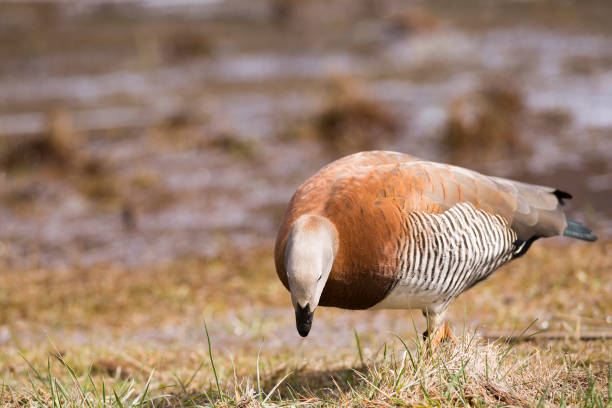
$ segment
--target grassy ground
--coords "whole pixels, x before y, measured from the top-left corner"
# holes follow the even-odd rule
[[[433,354],[421,349],[419,335],[424,325],[422,316],[401,311],[353,312],[319,308],[310,337],[302,341],[295,331],[288,296],[273,272],[271,253],[259,252],[237,255],[229,251],[215,259],[182,261],[149,269],[125,269],[101,266],[86,269],[3,271],[0,276],[0,406],[209,406],[309,405],[376,406],[610,406],[612,339],[591,340],[612,331],[612,242],[566,246],[554,243],[536,246],[522,259],[511,263],[491,279],[459,298],[452,306],[448,318],[459,337],[459,345],[447,344]],[[513,343],[495,336],[522,333],[531,338]]]

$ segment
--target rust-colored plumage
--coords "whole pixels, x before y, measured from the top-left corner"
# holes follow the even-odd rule
[[[287,242],[293,224],[301,216],[308,214],[323,217],[332,222],[338,233],[338,247],[334,262],[320,299],[319,305],[355,309],[370,308],[381,302],[398,283],[412,259],[401,254],[402,249],[409,254],[409,246],[422,254],[433,251],[441,241],[437,229],[445,220],[434,216],[442,213],[448,218],[451,210],[470,206],[464,211],[474,213],[474,217],[493,217],[486,223],[507,229],[497,234],[507,241],[504,248],[500,247],[500,264],[523,253],[513,252],[511,237],[518,243],[530,243],[537,238],[563,234],[569,224],[560,208],[562,199],[571,196],[553,188],[531,185],[500,178],[486,176],[473,171],[449,165],[423,161],[413,156],[392,152],[373,151],[354,154],[329,164],[299,187],[291,200],[278,234],[275,250],[276,270],[281,281],[288,289],[288,282],[284,259]],[[465,289],[487,276],[466,282]],[[455,221],[450,219],[447,230],[454,231]],[[457,226],[469,218],[458,216]],[[450,301],[445,298],[441,310]],[[433,223],[433,227],[424,225],[425,221]]]
[[[275,251],[275,262],[278,276],[288,289],[288,282],[284,266],[283,257],[290,229],[296,219],[305,214],[320,215],[332,220],[342,237],[331,274],[321,298],[320,305],[356,309],[364,309],[370,307],[382,299],[394,282],[394,265],[382,265],[379,261],[390,256],[391,248],[383,244],[392,240],[398,235],[399,215],[392,202],[383,198],[384,191],[369,191],[376,185],[372,183],[364,184],[364,170],[373,169],[393,163],[397,165],[417,159],[411,156],[386,152],[369,152],[349,156],[331,163],[305,182],[296,192],[292,198],[277,236]],[[381,217],[389,221],[383,224],[377,223]],[[371,200],[377,195],[381,195],[381,200]],[[375,248],[366,248],[376,242]],[[372,233],[370,240],[364,238]],[[394,217],[396,222],[390,222]]]

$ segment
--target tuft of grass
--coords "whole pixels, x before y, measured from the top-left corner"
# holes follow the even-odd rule
[[[135,379],[131,378],[117,382],[107,391],[109,387],[104,379],[98,380],[93,377],[91,369],[83,373],[78,373],[67,360],[59,354],[55,354],[55,358],[60,364],[60,369],[64,370],[60,376],[54,374],[52,367],[51,359],[47,360],[46,370],[42,372],[37,369],[24,357],[29,367],[30,389],[15,390],[13,394],[21,395],[18,401],[18,405],[26,403],[30,406],[51,407],[64,407],[68,406],[138,408],[145,406],[155,406],[155,401],[164,398],[163,393],[155,396],[149,395],[154,372],[150,374],[146,382],[142,385],[137,383]]]
[[[529,152],[529,145],[522,139],[519,125],[525,114],[525,108],[521,92],[516,88],[496,83],[489,83],[474,92],[463,95],[453,101],[450,106],[446,125],[442,140],[443,145],[454,158],[470,157],[486,155],[490,156],[509,153],[520,154]]]
[[[535,116],[536,124],[541,126],[546,131],[557,133],[559,133],[563,130],[571,125],[574,119],[571,112],[562,108],[554,108],[536,112]]]
[[[165,60],[170,63],[182,62],[193,58],[210,56],[213,51],[213,43],[208,35],[204,32],[191,28],[182,28],[173,32],[167,33],[160,40],[160,47]]]
[[[295,23],[299,14],[299,7],[304,3],[296,0],[270,0],[266,3],[269,9],[269,15],[270,21],[280,28],[286,28]]]
[[[597,55],[593,56],[577,55],[565,57],[562,63],[562,67],[566,73],[573,75],[592,76],[610,70],[612,67],[612,57],[608,55]]]
[[[253,159],[257,157],[258,153],[258,146],[255,140],[246,140],[231,132],[220,132],[215,138],[210,141],[209,146],[213,148],[217,148],[228,154],[229,154],[237,158],[248,159]]]
[[[151,140],[164,150],[170,148],[183,151],[188,150],[201,150],[205,149],[218,150],[239,159],[255,159],[259,152],[259,147],[256,141],[252,139],[246,139],[231,130],[216,127],[208,121],[204,114],[188,109],[177,111],[162,121],[153,129],[149,132]]]
[[[433,14],[429,11],[423,8],[412,7],[408,9],[404,8],[398,10],[394,10],[387,15],[384,20],[387,24],[390,31],[400,35],[404,35],[432,31],[439,28],[441,22],[439,16]]]
[[[62,109],[50,112],[47,118],[47,128],[44,132],[25,138],[15,138],[14,140],[6,141],[0,154],[0,165],[5,169],[12,172],[42,166],[50,166],[65,169],[75,167],[83,161],[79,148],[79,142],[73,130],[72,120],[68,112]]]
[[[254,388],[252,374],[238,376],[232,359],[233,373],[224,368],[227,377],[219,377],[215,366],[228,366],[228,357],[214,361],[209,335],[206,327],[209,357],[215,384],[202,377],[195,379],[202,363],[185,383],[176,377],[174,383],[165,382],[153,369],[146,377],[100,378],[91,368],[80,370],[58,353],[53,360],[48,358],[42,370],[27,359],[29,383],[28,389],[6,384],[3,388],[4,406],[28,405],[60,407],[67,406],[134,407],[151,406],[166,407],[193,406],[324,406],[339,405],[362,406],[441,406],[455,407],[476,406],[575,406],[606,408],[611,404],[611,370],[608,364],[606,376],[596,375],[591,369],[566,358],[561,362],[538,352],[515,345],[485,342],[474,335],[463,335],[457,344],[445,343],[434,353],[427,352],[420,346],[417,332],[414,340],[400,337],[390,343],[385,343],[358,368],[349,364],[330,370],[319,365],[309,370],[293,370],[279,369],[263,378],[264,385]]]
[[[82,141],[79,136],[74,130],[71,116],[66,110],[58,109],[48,115],[47,127],[45,131],[29,137],[17,138],[5,141],[0,151],[0,167],[6,170],[11,175],[27,172],[37,172],[45,177],[52,175],[60,176],[83,195],[93,201],[100,203],[108,203],[117,199],[121,194],[117,178],[107,162],[102,158],[92,156],[84,148]],[[9,195],[8,200],[18,205],[28,201],[36,191],[30,188],[18,190]]]
[[[285,138],[298,138],[315,139],[334,155],[344,155],[364,150],[382,149],[397,138],[401,129],[399,120],[381,104],[366,95],[357,85],[354,81],[344,78],[339,78],[330,81],[328,96],[323,108],[307,120],[293,124],[286,133]]]

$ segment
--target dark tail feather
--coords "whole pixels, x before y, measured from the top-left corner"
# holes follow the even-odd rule
[[[564,199],[571,199],[572,197],[572,195],[568,193],[557,189],[558,190],[554,190],[553,193],[557,198],[559,202],[561,205],[565,205]]]
[[[591,230],[580,223],[569,219],[567,219],[567,226],[563,234],[565,236],[582,240],[587,241],[597,241],[597,236],[593,234]]]

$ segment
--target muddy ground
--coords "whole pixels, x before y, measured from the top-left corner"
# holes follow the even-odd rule
[[[0,223],[1,261],[10,267],[114,264],[128,266],[150,265],[190,257],[211,257],[228,248],[239,250],[270,247],[286,203],[297,186],[324,164],[341,155],[364,149],[392,149],[439,161],[449,161],[489,173],[557,187],[575,194],[568,213],[592,225],[600,236],[612,235],[612,84],[612,8],[605,2],[505,2],[467,1],[404,2],[389,0],[337,1],[264,1],[214,0],[201,3],[152,1],[112,2],[94,0],[78,2],[3,2],[0,6],[0,165]]]

